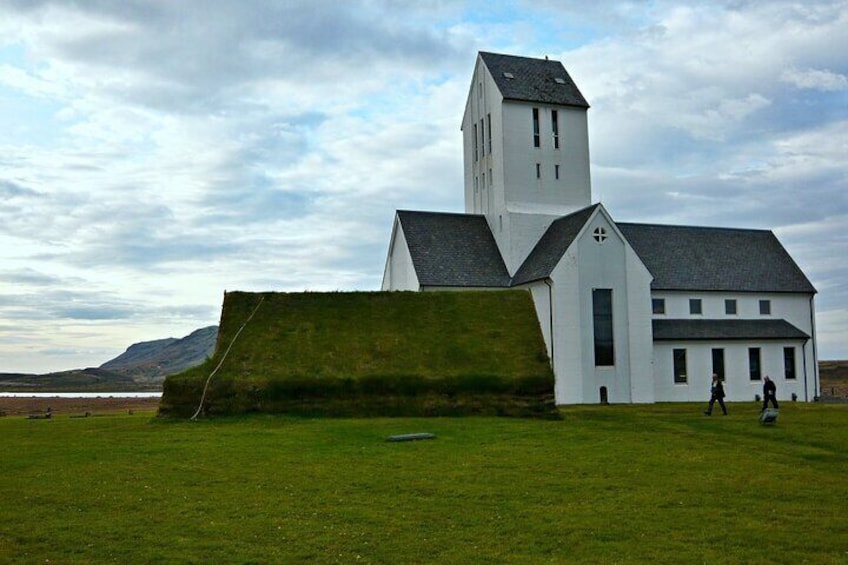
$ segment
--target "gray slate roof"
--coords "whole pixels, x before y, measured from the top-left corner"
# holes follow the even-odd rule
[[[412,259],[419,282],[422,286],[486,287],[508,287],[511,279],[484,216],[478,215],[407,211],[398,211],[397,213]]]
[[[617,225],[653,276],[652,289],[661,290],[761,292],[792,292],[815,293],[814,287],[771,231],[761,230],[618,223]]]
[[[548,277],[559,262],[565,252],[598,206],[596,204],[557,219],[553,222],[517,271],[513,277],[512,284],[517,285]]]
[[[561,63],[557,61],[498,54],[480,51],[480,56],[494,79],[504,99],[512,100],[588,108],[589,105]],[[514,78],[505,78],[504,73],[511,73]],[[562,79],[562,83],[556,82],[557,78]]]
[[[680,291],[776,292],[816,293],[814,287],[771,231],[762,230],[618,223],[618,227],[653,276],[652,289]],[[548,277],[597,207],[597,203],[554,221],[511,279],[484,216],[477,215],[397,211],[420,283],[425,286],[486,287],[505,287],[523,284]]]
[[[808,335],[785,320],[778,319],[653,319],[653,341],[700,340],[734,340],[809,339]]]

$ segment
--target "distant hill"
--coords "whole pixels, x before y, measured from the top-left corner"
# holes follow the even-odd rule
[[[65,392],[72,391],[106,391],[159,390],[166,376],[178,373],[201,364],[213,354],[217,337],[217,326],[210,326],[195,331],[181,339],[169,338],[133,344],[124,353],[96,368],[76,369],[39,375],[34,374],[0,373],[0,390]]]
[[[161,383],[167,376],[178,373],[201,364],[213,354],[217,338],[218,326],[209,326],[195,331],[182,339],[170,338],[133,344],[121,355],[101,365],[100,369],[131,378],[137,383]]]

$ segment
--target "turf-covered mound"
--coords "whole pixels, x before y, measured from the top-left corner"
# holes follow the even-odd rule
[[[198,408],[207,377],[221,364],[209,383],[201,413],[219,415],[259,412],[335,416],[427,416],[472,414],[555,417],[554,380],[530,294],[525,291],[478,291],[471,292],[225,293],[215,355],[203,365],[166,379],[159,414],[188,417]]]

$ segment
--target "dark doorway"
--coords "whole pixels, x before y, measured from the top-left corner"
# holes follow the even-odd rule
[[[601,387],[600,388],[600,400],[601,404],[608,404],[608,392],[607,387],[603,386]]]

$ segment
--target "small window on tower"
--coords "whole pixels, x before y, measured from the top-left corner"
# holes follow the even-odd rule
[[[552,130],[552,136],[553,146],[556,150],[560,148],[559,137],[558,118],[558,114],[557,110],[551,110]]]
[[[487,150],[490,155],[492,151],[492,135],[491,114],[487,114]]]
[[[540,127],[539,108],[532,108],[533,128],[533,137],[534,147],[539,148],[540,146]]]
[[[557,181],[560,177],[560,165],[557,164],[554,166],[555,170],[555,179],[557,179]]]
[[[541,178],[541,165],[540,163],[536,163],[536,178],[539,179]]]

